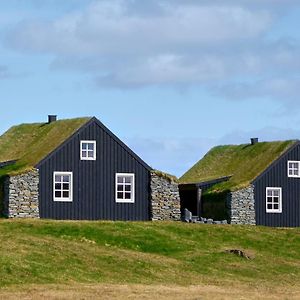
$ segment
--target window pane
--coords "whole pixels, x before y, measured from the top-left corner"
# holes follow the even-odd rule
[[[82,143],[82,150],[86,150],[87,148],[87,143]]]
[[[125,191],[129,191],[130,193],[131,189],[131,185],[125,185]]]
[[[279,197],[279,190],[275,190],[274,189],[273,194],[275,197]]]
[[[55,197],[57,198],[61,198],[61,192],[59,191],[55,191]]]
[[[62,183],[55,183],[55,190],[61,190],[62,189],[61,184]]]
[[[279,197],[274,197],[273,200],[274,203],[279,203]]]
[[[272,204],[268,204],[267,207],[268,209],[272,209]]]
[[[272,190],[267,190],[267,196],[272,196]]]
[[[274,209],[278,210],[279,208],[279,204],[274,204]]]
[[[69,198],[69,191],[63,191],[63,198]]]
[[[272,203],[272,197],[267,197],[267,201],[268,203]]]
[[[294,171],[294,175],[298,175],[297,176],[299,175],[299,172],[296,168]]]
[[[63,190],[69,190],[69,183],[63,183]]]
[[[63,178],[63,182],[69,182],[70,180],[70,176],[68,175],[64,175]]]
[[[293,175],[293,170],[289,169],[289,175]]]
[[[126,176],[125,179],[125,183],[131,183],[132,181],[132,177]]]
[[[117,195],[118,200],[119,199],[123,199],[123,193],[122,192],[118,192]]]
[[[88,151],[88,157],[93,158],[94,156],[94,155],[93,151]]]
[[[94,150],[94,143],[88,143],[88,149],[90,150]]]
[[[123,183],[123,177],[122,176],[118,176],[117,181],[119,183]]]
[[[83,150],[82,153],[82,157],[85,158],[87,157],[87,151]]]
[[[125,199],[131,199],[131,193],[129,192],[130,193],[126,192],[125,195]]]
[[[61,182],[61,177],[63,176],[57,175],[55,175],[55,182]]]
[[[123,185],[117,185],[117,191],[123,191]]]

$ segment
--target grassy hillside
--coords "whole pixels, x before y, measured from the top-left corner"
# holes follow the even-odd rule
[[[275,142],[261,142],[254,145],[247,144],[218,146],[213,148],[197,163],[179,179],[180,183],[194,183],[219,178],[225,176],[232,176],[228,181],[215,186],[216,190],[220,191],[229,190],[229,189],[234,190],[246,186],[268,167],[269,165],[295,143],[295,141],[277,141]]]
[[[168,222],[164,223],[138,222],[88,222],[27,220],[23,221],[13,220],[0,220],[0,232],[2,239],[0,246],[0,288],[7,287],[12,285],[45,284],[99,283],[104,284],[134,284],[179,285],[212,284],[217,285],[244,284],[255,286],[274,287],[300,285],[300,229],[280,229],[257,227],[237,226],[203,225]],[[224,251],[228,249],[242,249],[252,258],[248,259]]]

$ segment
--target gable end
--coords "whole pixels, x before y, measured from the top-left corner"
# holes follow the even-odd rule
[[[256,182],[270,170],[285,156],[292,151],[297,147],[300,145],[300,141],[298,141],[294,144],[283,153],[275,160],[259,175],[250,183],[255,185]]]
[[[95,117],[92,117],[92,118],[78,129],[76,131],[54,150],[46,156],[38,163],[34,167],[39,168],[43,163],[54,155],[62,148],[72,139],[76,136],[82,131],[93,123],[97,125],[105,132],[118,144],[130,155],[140,164],[147,170],[150,171],[153,169],[148,165],[136,154],[124,143],[115,135],[101,122]]]
[[[134,152],[123,142],[113,133],[100,121],[95,117],[94,117],[90,120],[93,121],[103,130],[118,144],[130,155],[147,170],[150,171],[153,169],[147,164]]]

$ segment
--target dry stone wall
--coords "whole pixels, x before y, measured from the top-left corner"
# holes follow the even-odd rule
[[[11,176],[6,179],[4,183],[4,213],[7,217],[12,218],[39,218],[38,188],[39,182],[39,175],[38,170],[35,169],[27,173],[15,176]]]
[[[151,192],[152,220],[173,220],[177,221],[181,220],[180,201],[178,183],[171,178],[166,177],[158,174],[154,172],[151,172],[151,185],[150,183]]]
[[[243,224],[254,225],[256,224],[255,213],[254,187],[252,184],[251,186],[234,192],[229,193],[227,199],[227,205],[229,210],[230,222],[232,224]]]

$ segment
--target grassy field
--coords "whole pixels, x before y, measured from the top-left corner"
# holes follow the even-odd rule
[[[260,298],[297,299],[300,295],[300,229],[280,229],[249,226],[209,225],[163,222],[89,222],[26,220],[4,220],[0,220],[0,232],[2,240],[0,247],[0,297],[13,299],[17,294],[21,298],[31,297],[35,294],[37,299],[47,297],[72,299],[76,294],[80,299],[91,298],[99,293],[99,298],[107,299],[118,298],[138,299],[142,294],[145,299],[151,299],[154,293],[164,299],[196,299],[200,295],[212,299],[225,298]],[[227,249],[241,249],[251,258],[248,259],[226,252]],[[107,292],[108,298],[104,298],[103,289]]]

